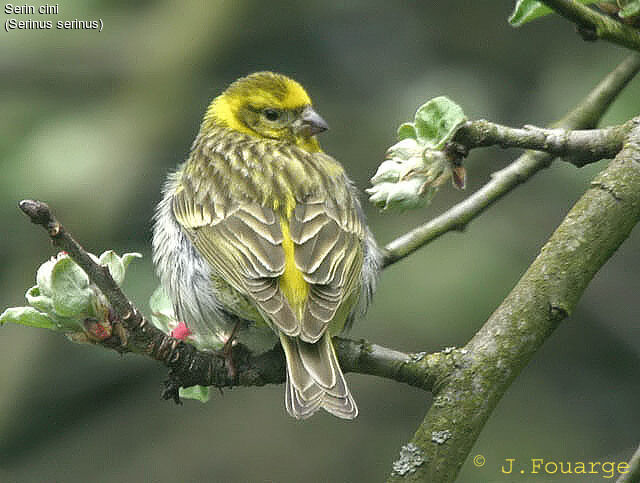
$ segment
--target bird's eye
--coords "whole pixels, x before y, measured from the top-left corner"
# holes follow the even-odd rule
[[[266,119],[270,121],[277,121],[280,116],[280,112],[277,110],[269,108],[265,109],[264,108],[263,114]]]

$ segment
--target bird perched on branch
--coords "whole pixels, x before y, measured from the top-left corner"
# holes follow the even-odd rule
[[[365,222],[354,187],[337,161],[323,153],[315,136],[328,128],[326,123],[312,107],[311,100],[300,84],[285,76],[269,72],[258,72],[235,81],[209,105],[187,160],[169,176],[156,212],[153,238],[154,264],[178,316],[193,334],[214,336],[229,347],[244,328],[265,326],[278,337],[286,357],[287,376],[285,402],[288,413],[296,418],[307,418],[321,408],[341,418],[354,419],[359,411],[350,393],[333,348],[331,336],[349,327],[353,320],[365,312],[375,287],[380,264],[380,253]]]

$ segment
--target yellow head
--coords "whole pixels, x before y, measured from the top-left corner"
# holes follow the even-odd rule
[[[237,80],[211,103],[204,117],[203,129],[212,129],[219,126],[228,128],[257,137],[291,142],[309,151],[316,151],[320,149],[315,135],[329,128],[326,123],[311,107],[311,100],[301,85],[286,76],[270,72],[258,72]]]

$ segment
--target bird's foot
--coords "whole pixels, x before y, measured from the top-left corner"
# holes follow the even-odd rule
[[[226,367],[227,367],[228,374],[231,379],[235,380],[237,376],[237,369],[233,360],[233,350],[234,340],[237,332],[242,322],[243,321],[237,321],[230,335],[224,345],[222,351],[222,355],[224,358]]]

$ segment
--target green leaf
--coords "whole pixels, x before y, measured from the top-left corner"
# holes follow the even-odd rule
[[[640,0],[631,0],[628,4],[624,6],[624,8],[618,12],[618,16],[622,18],[627,18],[634,17],[640,15]]]
[[[375,175],[371,179],[372,184],[377,184],[383,182],[395,182],[399,181],[400,176],[402,172],[402,165],[394,160],[387,160],[382,163],[378,168]]]
[[[113,279],[117,285],[121,285],[124,279],[125,273],[125,268],[122,260],[113,250],[109,250],[102,253],[99,259],[101,265],[107,266],[111,275]]]
[[[392,210],[396,210],[400,211],[425,206],[428,204],[435,193],[436,188],[429,188],[425,191],[423,190],[425,179],[423,176],[416,176],[397,183],[385,182],[379,183],[365,191],[370,195],[369,201],[383,211]]]
[[[122,257],[122,262],[124,266],[125,270],[126,270],[133,259],[138,258],[140,259],[143,258],[142,254],[135,252],[131,253],[125,253]]]
[[[514,9],[514,10],[508,20],[511,25],[515,27],[519,27],[528,22],[540,17],[552,13],[551,9],[543,5],[539,2],[535,0],[518,0]]]
[[[165,334],[170,335],[173,327],[177,324],[174,318],[160,312],[152,312],[151,315],[151,321],[154,326]]]
[[[151,296],[149,300],[149,305],[152,312],[164,313],[173,312],[173,307],[168,295],[161,284],[154,291]]]
[[[69,257],[63,257],[57,261],[51,273],[51,282],[52,296],[55,313],[63,317],[76,317],[88,311],[93,293],[89,286],[89,279],[85,272]]]
[[[191,386],[187,388],[179,387],[179,395],[181,398],[198,400],[203,403],[209,402],[210,396],[210,389],[211,388],[197,385],[195,386]]]
[[[142,255],[138,253],[127,253],[120,257],[112,250],[103,252],[99,259],[100,264],[108,267],[112,277],[117,284],[121,285],[124,280],[127,267],[134,258],[142,258]]]
[[[466,117],[461,107],[445,96],[440,96],[429,101],[418,109],[415,116],[415,123],[418,139],[422,143],[427,145],[432,148],[439,149],[443,147],[445,143],[451,139],[459,127],[466,121]]]
[[[400,125],[398,129],[397,134],[398,140],[401,140],[409,138],[416,139],[417,135],[415,127],[413,123],[406,122]]]
[[[172,326],[175,326],[176,322],[172,304],[168,296],[163,287],[160,284],[152,294],[149,300],[149,304],[151,311],[151,321],[155,327],[167,334],[171,333]]]
[[[54,309],[53,302],[51,298],[42,294],[38,286],[33,286],[26,292],[25,296],[30,305],[34,307],[40,311],[46,313],[53,313]]]
[[[552,10],[536,0],[518,0],[512,13],[508,20],[511,25],[515,27],[519,27],[533,20],[549,14],[553,12]],[[600,0],[577,0],[581,3],[586,4],[594,3]]]
[[[51,280],[51,276],[53,268],[57,262],[57,258],[51,258],[40,266],[37,271],[36,282],[41,294],[49,297],[52,295]]]
[[[59,327],[57,325],[51,318],[32,307],[13,307],[5,310],[0,316],[0,325],[7,323],[13,323],[28,326],[55,330]]]

